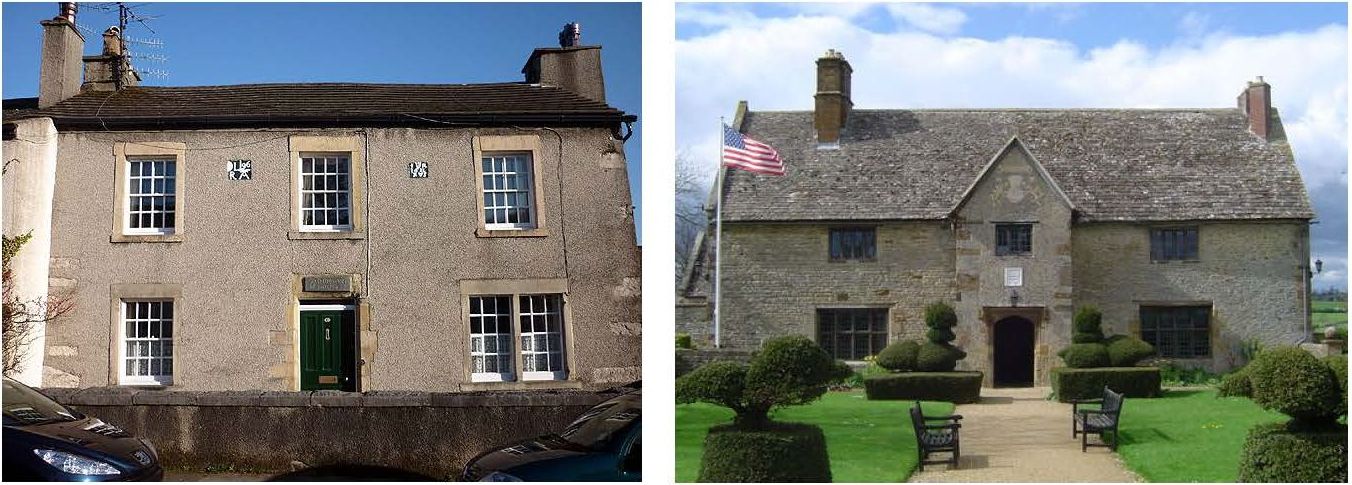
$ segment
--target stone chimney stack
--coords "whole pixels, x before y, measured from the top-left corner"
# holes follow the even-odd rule
[[[41,56],[38,103],[39,108],[45,108],[56,104],[80,93],[84,40],[74,24],[77,7],[74,2],[61,2],[59,15],[50,20],[41,21],[44,34]]]
[[[1270,139],[1272,124],[1271,86],[1259,75],[1256,81],[1248,82],[1246,89],[1238,96],[1238,107],[1248,118],[1251,132],[1265,139]]]
[[[600,58],[601,46],[585,46],[581,44],[580,23],[568,23],[558,35],[560,48],[536,48],[521,71],[525,76],[526,82],[558,87],[605,104],[605,91]]]
[[[121,39],[121,33],[118,27],[112,25],[103,34],[103,45],[101,54],[96,56],[87,56],[82,59],[85,64],[84,83],[83,89],[87,91],[112,91],[122,88],[139,85],[140,78],[131,65],[130,60],[123,50]],[[121,76],[120,85],[116,77]]]
[[[830,49],[817,62],[817,91],[815,98],[814,125],[819,146],[835,146],[839,143],[842,131],[853,104],[851,98],[851,80],[852,68],[841,52]]]

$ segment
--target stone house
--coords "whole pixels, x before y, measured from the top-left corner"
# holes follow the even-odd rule
[[[839,359],[859,360],[900,339],[924,338],[923,307],[938,300],[952,304],[960,317],[957,343],[970,354],[959,366],[985,372],[987,384],[1046,384],[1049,368],[1062,365],[1055,352],[1070,344],[1073,310],[1093,304],[1104,313],[1105,333],[1134,334],[1155,345],[1160,356],[1180,364],[1222,370],[1240,363],[1240,347],[1252,338],[1267,344],[1301,342],[1310,335],[1309,223],[1314,215],[1266,82],[1250,82],[1238,96],[1238,109],[854,109],[850,96],[851,67],[839,52],[818,59],[814,111],[759,112],[740,104],[733,127],[779,150],[788,173],[780,178],[733,170],[723,174],[721,314],[716,344],[727,349],[754,349],[767,337],[789,334],[809,335]],[[713,238],[708,230],[678,291],[678,327],[712,344]]]
[[[148,386],[182,390],[386,390],[465,391],[609,387],[640,379],[640,267],[624,146],[636,118],[606,104],[599,46],[583,46],[575,23],[560,34],[560,47],[536,48],[525,62],[523,81],[482,84],[280,84],[179,87],[141,87],[112,30],[105,37],[104,56],[82,56],[84,39],[74,26],[74,8],[64,8],[61,16],[42,23],[45,34],[38,98],[5,100],[3,150],[9,166],[4,178],[4,233],[34,232],[33,239],[14,261],[20,295],[72,295],[75,310],[48,325],[30,358],[27,381],[47,387]]]

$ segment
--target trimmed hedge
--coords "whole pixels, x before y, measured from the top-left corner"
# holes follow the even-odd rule
[[[983,376],[982,372],[920,372],[877,375],[866,377],[864,383],[867,398],[871,400],[903,400],[946,401],[958,404],[973,403],[980,401],[980,392]]]
[[[1065,363],[1067,367],[1080,369],[1097,368],[1104,368],[1110,366],[1110,358],[1108,347],[1100,343],[1074,343],[1058,354]]]
[[[1348,360],[1347,355],[1331,355],[1322,359],[1325,364],[1329,366],[1334,373],[1342,392],[1342,407],[1341,411],[1344,416],[1347,412],[1348,380]]]
[[[767,429],[745,430],[728,424],[711,427],[705,441],[698,482],[748,483],[757,482],[831,482],[830,463],[823,432],[819,427],[800,423],[775,423]]]
[[[1243,445],[1239,468],[1238,481],[1243,482],[1347,483],[1347,426],[1321,431],[1291,432],[1282,422],[1256,426],[1251,429]]]
[[[1155,350],[1152,345],[1136,337],[1127,335],[1114,335],[1103,341],[1107,346],[1110,361],[1109,365],[1113,367],[1130,367],[1134,366],[1143,360],[1155,354]]]
[[[1326,423],[1334,421],[1341,415],[1342,394],[1334,372],[1323,362],[1304,350],[1294,346],[1283,346],[1264,351],[1249,367],[1253,391],[1252,400],[1263,408],[1279,412],[1308,423]]]
[[[694,349],[693,342],[691,335],[684,333],[677,333],[675,337],[675,344],[677,349]]]
[[[1079,309],[1075,314],[1073,318],[1073,326],[1072,343],[1076,344],[1089,343],[1099,343],[1103,341],[1104,337],[1101,327],[1102,315],[1098,309],[1092,306],[1087,306]]]
[[[915,370],[925,372],[950,372],[955,369],[958,361],[966,357],[966,353],[955,346],[930,342],[926,342],[919,347],[916,359]]]
[[[1080,369],[1060,367],[1051,369],[1051,382],[1054,393],[1059,401],[1066,402],[1076,399],[1092,399],[1101,397],[1105,386],[1128,397],[1158,397],[1161,393],[1161,376],[1160,369],[1156,367],[1109,367],[1089,369]]]
[[[1218,388],[1218,396],[1223,397],[1251,397],[1253,391],[1249,373],[1251,366],[1246,366],[1238,369],[1231,373],[1224,376]]]
[[[890,371],[899,372],[903,372],[915,370],[916,366],[917,357],[920,347],[918,342],[909,340],[894,343],[886,347],[877,355],[875,363],[879,366]]]

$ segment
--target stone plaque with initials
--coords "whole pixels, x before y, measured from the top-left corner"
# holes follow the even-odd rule
[[[346,275],[332,275],[328,276],[308,276],[302,278],[302,290],[308,292],[351,292],[351,279]]]
[[[1023,272],[1021,267],[1007,267],[1005,270],[1005,287],[1021,287],[1023,284]]]

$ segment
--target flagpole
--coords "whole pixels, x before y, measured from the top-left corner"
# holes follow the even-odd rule
[[[723,194],[723,177],[724,171],[723,148],[726,141],[724,119],[720,116],[718,133],[720,141],[719,158],[717,177],[715,224],[715,266],[714,285],[713,322],[714,344],[715,348],[721,348],[721,228],[722,224],[721,215],[721,209]]]

